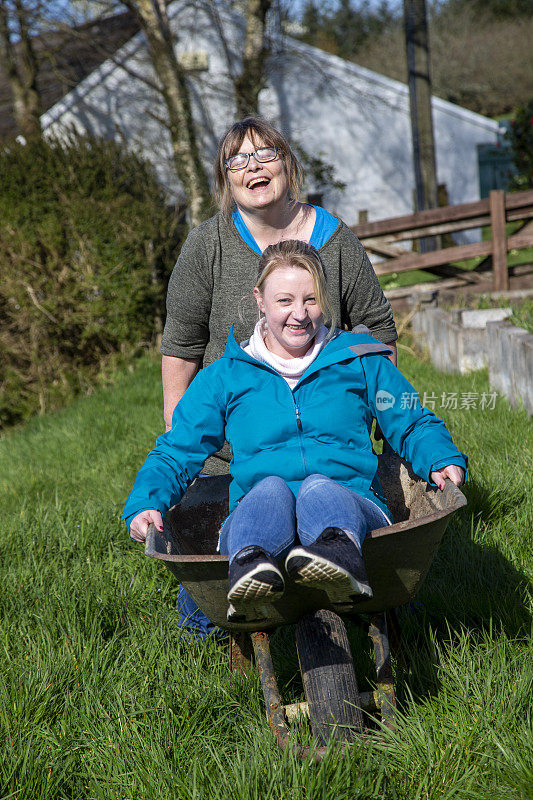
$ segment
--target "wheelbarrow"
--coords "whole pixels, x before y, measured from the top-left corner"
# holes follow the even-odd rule
[[[219,530],[228,513],[228,491],[230,476],[201,477],[192,484],[179,504],[168,510],[162,533],[149,526],[144,554],[163,561],[210,620],[230,633],[230,669],[243,675],[250,671],[254,655],[261,680],[268,722],[277,743],[283,748],[290,747],[301,757],[323,758],[329,737],[350,741],[364,731],[362,712],[377,713],[382,724],[393,729],[396,705],[387,620],[396,608],[410,602],[416,595],[428,571],[452,514],[467,503],[460,490],[448,479],[443,491],[437,490],[413,474],[408,464],[387,447],[378,458],[378,474],[394,520],[394,525],[370,531],[363,543],[363,554],[374,597],[356,601],[348,613],[368,622],[368,633],[373,644],[376,670],[375,691],[359,693],[350,647],[344,622],[332,606],[326,592],[300,587],[284,574],[286,588],[282,598],[270,606],[268,617],[258,622],[231,622],[227,620],[228,556],[216,554]],[[306,702],[284,706],[278,687],[269,646],[269,630],[288,624],[296,624],[296,643]],[[309,748],[291,742],[290,722],[299,715],[307,715],[318,746]]]

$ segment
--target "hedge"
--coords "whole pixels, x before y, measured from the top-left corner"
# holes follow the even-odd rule
[[[149,165],[138,156],[127,151],[118,143],[73,135],[66,141],[36,141],[25,145],[11,142],[0,147],[0,388],[0,429],[22,422],[31,415],[58,406],[77,393],[91,387],[115,362],[132,358],[138,349],[154,345],[161,323],[167,281],[185,228],[176,211],[168,205]]]

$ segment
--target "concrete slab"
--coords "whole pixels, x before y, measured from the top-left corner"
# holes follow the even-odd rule
[[[488,309],[481,309],[477,310],[463,309],[460,310],[460,319],[456,321],[465,328],[485,329],[488,322],[501,321],[511,316],[513,312],[511,308],[492,308]]]
[[[510,401],[515,406],[523,405],[527,412],[533,416],[533,335],[524,331],[523,335],[515,334],[512,346],[512,368],[511,366],[513,394]],[[533,447],[533,441],[529,443]]]
[[[507,322],[487,324],[487,345],[489,368],[489,380],[491,388],[506,396],[513,406],[518,407],[523,404],[529,414],[533,414],[533,336],[524,329],[514,326]]]
[[[510,403],[516,407],[523,405],[529,414],[533,414],[533,334],[513,325],[505,319],[511,314],[510,309],[493,309],[483,310],[483,315],[459,309],[449,312],[433,307],[425,307],[417,313],[414,327],[420,340],[428,347],[432,363],[441,371],[465,373],[488,366],[491,389],[507,397]],[[493,316],[500,317],[500,321],[490,321]],[[485,327],[477,326],[484,318]],[[475,323],[466,327],[462,322]]]
[[[511,389],[506,384],[506,376],[503,369],[502,329],[511,324],[504,322],[495,322],[487,324],[486,328],[487,356],[489,372],[489,382],[491,387],[498,392],[505,395],[506,391]]]
[[[487,356],[486,331],[485,326],[481,328],[475,327],[470,327],[460,328],[461,351],[458,355],[458,359],[459,371],[463,374],[476,370],[482,369],[487,366]]]

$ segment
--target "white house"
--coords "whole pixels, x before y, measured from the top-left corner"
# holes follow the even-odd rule
[[[325,193],[323,204],[350,224],[356,224],[360,209],[366,209],[371,220],[412,212],[414,183],[408,89],[405,85],[283,35],[273,33],[273,51],[268,67],[268,84],[260,96],[261,113],[310,153],[319,155],[335,168],[335,176],[346,184],[346,190]],[[44,131],[58,133],[72,126],[95,134],[120,137],[151,159],[171,196],[179,196],[180,189],[174,175],[168,134],[160,120],[165,118],[165,109],[159,94],[141,79],[153,75],[144,38],[140,32],[42,116]],[[196,118],[209,166],[220,134],[234,121],[233,92],[220,35],[209,11],[210,3],[176,0],[168,9],[172,27],[177,37],[176,49],[183,63],[192,65],[190,81]],[[446,184],[451,204],[480,199],[476,144],[495,142],[498,131],[497,122],[435,97],[433,106],[438,182]],[[242,51],[243,21],[237,13],[229,11],[220,19],[230,53],[237,64]]]

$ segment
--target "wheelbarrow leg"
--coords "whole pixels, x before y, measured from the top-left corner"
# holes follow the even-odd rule
[[[282,750],[288,748],[300,759],[304,760],[310,757],[318,763],[322,760],[327,750],[325,746],[312,748],[300,745],[296,742],[290,742],[290,728],[286,721],[285,710],[277,683],[270,651],[269,638],[268,634],[264,632],[253,632],[251,636],[255,659],[261,682],[266,709],[266,714],[268,723],[275,740]]]
[[[251,639],[249,634],[245,632],[241,632],[230,635],[229,640],[229,650],[230,668],[233,673],[239,675],[246,676],[250,674],[252,664],[253,650]]]
[[[261,681],[265,702],[267,718],[270,727],[276,741],[284,749],[287,745],[289,734],[289,729],[285,720],[283,704],[275,676],[270,650],[268,633],[262,632],[253,632],[251,636],[255,658]]]
[[[376,666],[377,680],[377,688],[381,698],[381,722],[391,729],[395,728],[395,716],[396,702],[390,656],[390,650],[386,617],[386,613],[380,613],[371,617],[368,633],[373,642]]]

